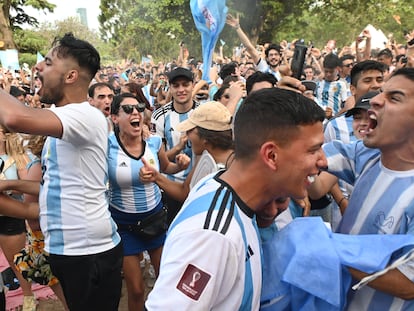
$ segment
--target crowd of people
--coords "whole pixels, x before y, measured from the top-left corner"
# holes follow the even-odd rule
[[[303,45],[301,41],[270,43],[255,47],[240,26],[239,18],[228,15],[226,22],[237,34],[243,47],[227,57],[218,52],[209,73],[212,83],[202,80],[202,62],[191,57],[187,46],[180,44],[177,58],[167,62],[134,63],[101,66],[99,53],[92,45],[69,34],[55,41],[45,58],[31,69],[18,72],[2,69],[0,73],[0,156],[1,160],[0,189],[0,245],[24,292],[23,311],[36,310],[36,299],[31,290],[31,282],[51,286],[66,310],[118,310],[123,276],[126,284],[129,310],[318,310],[317,306],[298,306],[291,302],[296,299],[268,285],[281,282],[271,271],[271,253],[264,243],[272,243],[289,223],[306,216],[320,216],[334,232],[349,235],[412,235],[414,164],[411,129],[414,123],[414,70],[414,30],[403,45],[390,40],[382,50],[371,49],[371,33],[365,29],[354,46],[337,48],[331,39],[324,48],[307,47],[299,75],[295,77],[295,46]],[[374,280],[357,292],[350,290],[346,301],[334,310],[409,310],[414,307],[413,258]],[[150,295],[146,296],[141,263],[145,256],[149,257],[156,281]],[[357,265],[345,268],[357,283],[371,272]],[[401,248],[390,261],[410,252],[410,247]],[[4,290],[0,287],[0,310],[5,309]]]

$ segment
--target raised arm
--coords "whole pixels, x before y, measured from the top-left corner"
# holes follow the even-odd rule
[[[256,66],[260,60],[260,56],[254,45],[251,42],[247,36],[241,28],[239,22],[239,17],[234,17],[230,14],[228,14],[226,19],[226,23],[235,29],[237,34],[238,35],[241,42],[245,47],[252,58],[253,61]]]

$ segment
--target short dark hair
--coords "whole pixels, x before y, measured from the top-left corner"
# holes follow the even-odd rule
[[[75,38],[72,33],[67,33],[61,38],[56,38],[53,42],[53,52],[56,52],[58,57],[61,58],[71,57],[77,61],[80,67],[86,69],[89,74],[90,80],[92,79],[100,68],[100,56],[98,52],[89,42],[79,39]]]
[[[236,114],[234,124],[235,152],[235,157],[241,159],[248,160],[254,157],[256,153],[264,142],[271,140],[277,141],[280,145],[286,145],[290,143],[297,133],[298,126],[305,125],[310,125],[320,122],[322,123],[325,117],[324,111],[312,100],[296,92],[278,88],[268,88],[259,90],[248,95]]]
[[[414,68],[413,68],[403,67],[405,68],[401,68],[395,71],[391,74],[391,77],[393,77],[401,75],[408,79],[412,81],[414,81]]]
[[[277,44],[271,44],[266,48],[265,52],[265,56],[268,57],[270,50],[276,50],[280,55],[281,53],[281,46]]]
[[[323,67],[325,68],[332,69],[341,66],[342,64],[339,59],[338,56],[332,53],[331,53],[327,55],[326,55],[323,61]]]
[[[385,69],[385,65],[377,61],[371,60],[365,60],[354,65],[350,73],[351,81],[351,85],[356,86],[363,72],[371,70],[376,70],[382,72],[380,73],[384,73]]]
[[[229,86],[232,82],[236,82],[239,81],[238,77],[234,76],[230,76],[232,75],[228,76],[223,79],[223,83],[221,84],[229,84]]]
[[[114,89],[112,85],[105,82],[98,82],[91,85],[90,86],[88,90],[88,96],[91,98],[93,98],[95,94],[95,90],[98,88],[106,87],[110,89],[114,92]]]
[[[197,125],[198,135],[199,137],[206,140],[209,144],[210,143],[213,148],[217,148],[223,150],[235,149],[234,148],[232,130],[217,131],[205,129],[198,126]]]
[[[339,59],[341,63],[342,66],[343,62],[343,61],[348,60],[353,60],[356,58],[351,54],[346,54],[342,56]]]
[[[268,82],[274,86],[276,85],[277,81],[277,80],[273,75],[269,73],[265,73],[258,71],[256,71],[256,72],[249,76],[247,80],[246,81],[246,88],[247,94],[250,94],[251,90],[252,89],[254,84],[260,82]]]
[[[230,62],[230,63],[224,65],[221,69],[219,73],[220,78],[224,80],[227,76],[231,76],[230,75],[235,73],[235,70],[238,66],[238,64],[234,62]]]

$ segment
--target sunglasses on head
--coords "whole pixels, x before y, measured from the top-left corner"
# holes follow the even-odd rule
[[[139,103],[135,105],[122,105],[120,106],[122,109],[126,114],[130,114],[132,113],[134,108],[139,112],[144,112],[145,108],[145,103]]]

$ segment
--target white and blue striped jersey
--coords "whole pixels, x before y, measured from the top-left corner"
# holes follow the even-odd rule
[[[340,177],[352,182],[352,170],[355,174],[353,178],[357,177],[349,203],[338,228],[338,232],[349,234],[414,234],[414,170],[406,171],[395,171],[388,169],[381,164],[379,150],[366,148],[360,140],[347,146],[337,142],[325,148],[328,159],[329,171]],[[366,286],[356,291],[351,291],[347,310],[396,310],[414,310],[414,301],[401,299]],[[409,279],[414,281],[414,262],[411,261],[397,268]],[[341,165],[345,170],[340,170]]]
[[[143,142],[144,150],[142,155],[137,158],[126,152],[124,148],[119,144],[119,139],[114,132],[109,135],[108,157],[109,191],[109,197],[110,205],[114,208],[125,213],[141,213],[151,211],[158,205],[161,200],[161,192],[158,186],[154,183],[141,183],[139,176],[140,169],[143,165],[141,158],[143,157],[153,166],[159,171],[160,168],[158,156],[158,151],[160,150],[162,142],[160,136],[150,136],[147,140]]]
[[[166,150],[170,150],[171,149],[180,142],[180,138],[182,133],[174,129],[179,123],[186,120],[194,109],[199,106],[199,103],[194,101],[192,109],[187,112],[183,113],[179,113],[174,109],[173,102],[171,102],[159,108],[153,112],[151,119],[151,131],[162,138],[165,142]],[[192,166],[191,164],[187,169],[179,172],[173,175],[168,175],[169,179],[183,182],[191,170]],[[193,159],[190,143],[188,142],[186,147],[184,148],[183,152]]]
[[[353,122],[353,116],[345,117],[344,114],[337,117],[330,119],[328,123],[326,124],[324,132],[324,141],[325,143],[329,142],[333,140],[339,140],[345,143],[349,143],[353,141],[357,140],[353,132],[352,124]]]
[[[42,152],[41,161],[43,174],[39,196],[40,214],[40,225],[45,238],[45,249],[48,253],[60,255],[85,255],[94,254],[106,251],[116,246],[120,241],[116,226],[110,215],[106,197],[107,163],[106,157],[107,149],[108,126],[104,116],[99,110],[92,106],[87,102],[77,104],[69,104],[63,107],[51,109],[61,121],[63,128],[62,139],[50,137],[46,139]]]
[[[317,82],[316,96],[319,101],[319,105],[323,108],[330,107],[334,116],[341,110],[343,102],[345,102],[348,96],[347,94],[346,85],[344,82],[339,80],[330,82],[325,80],[322,80]]]
[[[219,179],[220,172],[205,176],[191,191],[182,208],[172,223],[168,232],[161,259],[160,274],[146,302],[146,309],[151,310],[259,310],[261,283],[261,250],[258,235],[258,231],[253,212],[241,200],[231,187]]]

